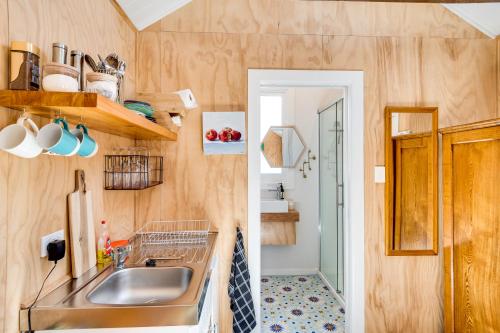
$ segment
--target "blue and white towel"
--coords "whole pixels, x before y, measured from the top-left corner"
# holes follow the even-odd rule
[[[230,301],[230,306],[233,313],[233,333],[250,333],[256,326],[255,310],[251,292],[250,277],[247,261],[245,254],[243,236],[239,228],[237,228],[237,237],[234,249],[228,290]]]

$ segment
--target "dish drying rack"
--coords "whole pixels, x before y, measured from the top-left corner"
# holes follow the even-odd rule
[[[153,259],[157,261],[181,261],[185,263],[195,263],[202,262],[209,253],[208,238],[210,223],[206,220],[183,220],[179,221],[154,221],[147,224],[137,231],[132,243],[134,256],[131,260],[137,264],[143,264],[149,259]]]

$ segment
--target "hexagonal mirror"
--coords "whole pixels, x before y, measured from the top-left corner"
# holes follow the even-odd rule
[[[269,128],[261,144],[261,149],[266,160],[271,168],[294,168],[297,162],[305,149],[305,146],[303,142],[295,128],[291,126],[274,126]]]

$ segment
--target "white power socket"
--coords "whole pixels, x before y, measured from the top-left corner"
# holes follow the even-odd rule
[[[51,234],[43,236],[41,239],[41,243],[40,252],[41,252],[40,257],[44,257],[48,256],[47,247],[50,242],[57,240],[64,240],[64,230],[62,229]]]

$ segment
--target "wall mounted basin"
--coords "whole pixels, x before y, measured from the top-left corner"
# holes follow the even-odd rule
[[[286,200],[262,200],[261,203],[261,213],[283,213],[288,212],[288,201]]]

